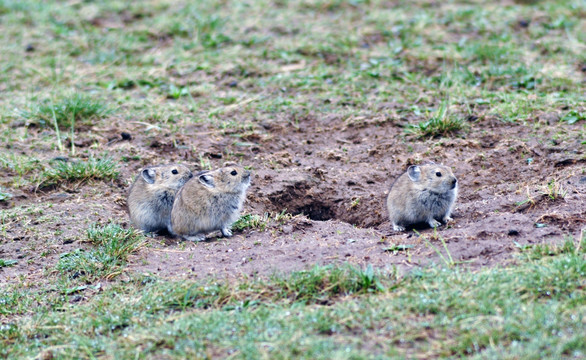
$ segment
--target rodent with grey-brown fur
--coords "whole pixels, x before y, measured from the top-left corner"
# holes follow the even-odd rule
[[[131,187],[127,199],[128,211],[131,221],[135,227],[145,232],[157,232],[168,229],[171,211],[177,191],[193,176],[192,172],[184,165],[178,164],[172,164],[168,165],[163,165],[147,167],[141,170]]]
[[[454,207],[458,189],[458,182],[451,169],[443,165],[431,163],[430,164],[410,166],[407,171],[397,178],[391,187],[387,200],[387,206],[390,220],[395,231],[404,231],[407,226],[425,222],[434,228],[441,224],[438,220],[445,223],[452,220],[450,216]]]
[[[169,231],[175,235],[191,241],[201,241],[205,239],[205,234],[213,231],[220,230],[223,236],[228,237],[232,235],[231,226],[238,218],[246,195],[246,190],[250,184],[250,172],[239,166],[228,166],[212,171],[199,172],[195,177],[186,183],[177,194],[171,213],[171,224]]]

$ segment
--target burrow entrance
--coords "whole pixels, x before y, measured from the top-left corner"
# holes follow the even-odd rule
[[[276,212],[280,212],[284,210],[293,215],[303,214],[314,221],[338,220],[364,228],[376,226],[385,221],[383,203],[377,198],[368,198],[364,197],[356,201],[356,197],[349,197],[350,193],[344,193],[337,189],[324,186],[320,183],[298,182],[271,191],[266,197],[269,201],[267,205],[267,210]]]

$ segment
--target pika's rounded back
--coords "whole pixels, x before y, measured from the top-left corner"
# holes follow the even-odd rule
[[[191,171],[184,165],[178,164],[153,166],[142,169],[132,185],[130,189],[127,201],[129,216],[134,226],[146,232],[153,232],[167,229],[170,219],[170,214],[176,193],[193,175]]]

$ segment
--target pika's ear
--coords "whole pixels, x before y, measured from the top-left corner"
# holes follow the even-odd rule
[[[421,171],[420,167],[416,165],[413,165],[408,168],[407,173],[410,179],[414,182],[419,181],[421,177]]]
[[[141,173],[142,178],[149,184],[153,184],[155,182],[156,174],[155,170],[154,170],[150,168],[146,168],[148,169],[144,169]]]
[[[198,179],[200,183],[209,188],[215,188],[213,176],[210,176],[210,175],[206,173],[199,176]]]

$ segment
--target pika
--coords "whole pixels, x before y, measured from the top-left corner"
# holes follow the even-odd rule
[[[228,237],[232,235],[230,227],[238,218],[244,202],[246,189],[250,186],[251,173],[239,166],[228,166],[216,170],[198,173],[194,178],[186,183],[177,194],[171,213],[171,225],[169,229],[171,233],[191,241],[201,241],[205,239],[205,234],[220,229],[223,236]]]
[[[129,191],[127,202],[130,219],[134,226],[145,232],[157,232],[167,230],[169,225],[171,211],[177,191],[193,176],[192,172],[184,165],[174,164],[169,165],[163,165],[144,168],[136,178]]]
[[[424,222],[434,228],[440,225],[439,220],[446,222],[452,220],[450,216],[454,206],[458,190],[458,182],[450,168],[442,165],[432,163],[420,166],[416,165],[410,166],[406,172],[397,178],[391,187],[387,200],[387,204],[390,220],[395,231],[404,231],[406,226]]]

